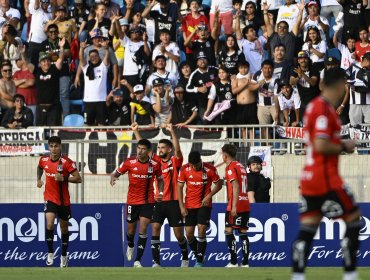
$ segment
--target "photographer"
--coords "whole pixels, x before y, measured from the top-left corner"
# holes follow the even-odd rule
[[[270,198],[269,191],[271,187],[271,182],[270,178],[265,178],[261,173],[263,160],[257,156],[252,156],[248,159],[247,166],[250,171],[247,176],[248,186],[248,198],[251,203],[270,203]]]

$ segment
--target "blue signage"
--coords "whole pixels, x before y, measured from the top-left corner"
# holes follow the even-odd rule
[[[73,217],[70,221],[70,231],[69,262],[70,266],[133,266],[133,261],[129,262],[123,258],[127,246],[123,242],[125,238],[126,222],[122,224],[124,208],[123,204],[79,204],[72,206]],[[296,236],[298,229],[298,211],[297,204],[291,203],[274,203],[269,204],[253,204],[249,226],[250,254],[250,267],[278,267],[291,266],[291,245]],[[35,266],[45,266],[47,251],[45,239],[45,224],[42,204],[0,204],[0,267]],[[342,266],[342,252],[339,241],[345,232],[345,225],[341,220],[335,221],[324,218],[316,235],[309,256],[309,266]],[[214,203],[213,207],[211,224],[207,232],[207,239],[208,243],[205,266],[214,267],[225,266],[230,260],[224,233],[224,221],[226,204]],[[161,265],[171,267],[179,266],[181,261],[181,253],[176,239],[170,227],[166,223],[161,230]],[[358,254],[358,262],[360,266],[367,266],[370,260],[370,204],[360,204],[363,215],[361,219],[362,224],[360,235],[361,245]],[[145,252],[142,261],[142,266],[152,266],[150,239],[151,234],[149,230],[149,236]],[[55,266],[59,265],[60,251],[60,231],[55,230],[54,247],[56,253]],[[189,250],[190,265],[195,264],[195,257]],[[238,242],[239,257],[241,263],[242,254]]]

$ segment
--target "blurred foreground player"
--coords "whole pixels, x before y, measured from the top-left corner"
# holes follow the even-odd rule
[[[70,197],[68,187],[68,183],[81,183],[81,177],[77,169],[74,161],[61,153],[62,144],[61,143],[61,138],[57,136],[51,136],[48,141],[50,155],[41,157],[37,169],[37,187],[41,188],[43,184],[42,177],[44,170],[46,177],[45,181],[44,202],[44,209],[46,221],[46,226],[45,237],[48,248],[48,254],[46,262],[47,266],[52,266],[54,261],[54,252],[53,248],[54,232],[54,227],[56,215],[58,215],[60,225],[62,246],[60,267],[67,267],[68,265],[67,253],[69,240],[68,224],[69,225],[68,219],[72,218],[70,206]]]
[[[300,229],[292,249],[293,271],[292,280],[305,280],[304,271],[312,241],[323,216],[332,219],[342,218],[346,224],[346,232],[341,244],[344,260],[344,271],[343,280],[357,280],[356,263],[356,253],[359,248],[360,212],[349,187],[345,185],[339,174],[338,168],[339,156],[342,152],[350,153],[354,151],[355,143],[351,141],[342,142],[340,138],[341,123],[335,109],[342,100],[345,93],[346,82],[345,73],[341,68],[333,68],[325,71],[322,86],[322,93],[309,104],[305,113],[304,122],[307,154],[305,166],[301,176],[300,187],[301,185]]]

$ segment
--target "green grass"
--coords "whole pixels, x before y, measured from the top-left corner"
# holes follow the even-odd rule
[[[184,269],[178,268],[144,268],[140,269],[124,268],[70,268],[65,269],[55,268],[0,268],[0,279],[8,280],[17,279],[33,280],[48,279],[56,280],[60,279],[67,280],[106,280],[115,279],[126,280],[130,279],[141,280],[151,280],[155,279],[166,280],[181,280],[185,279],[196,280],[235,280],[239,279],[264,280],[285,280],[290,279],[290,268],[237,268],[233,269],[229,268],[188,268]],[[342,271],[340,268],[308,268],[307,273],[307,280],[341,279]],[[369,279],[370,272],[370,268],[359,268],[360,279]]]

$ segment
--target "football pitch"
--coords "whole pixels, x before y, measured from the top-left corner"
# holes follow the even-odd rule
[[[166,280],[181,280],[185,279],[196,280],[219,280],[225,280],[225,276],[230,279],[275,280],[290,279],[290,268],[143,268],[139,269],[127,268],[74,268],[70,267],[65,269],[55,268],[0,268],[0,278],[5,280],[20,279],[34,280],[47,279],[60,280],[58,279],[69,280],[75,279],[78,280],[101,280],[120,279],[151,280],[155,279]],[[342,268],[308,268],[306,280],[329,279],[342,279]],[[369,278],[370,272],[370,268],[359,268],[359,279],[364,280]]]

